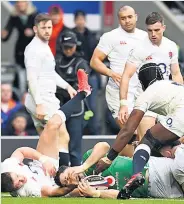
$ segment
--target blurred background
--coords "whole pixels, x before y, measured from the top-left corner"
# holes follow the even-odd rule
[[[117,12],[120,7],[124,5],[132,6],[136,11],[139,17],[137,25],[138,28],[145,30],[145,18],[151,12],[156,11],[160,13],[164,16],[167,28],[165,32],[165,36],[176,42],[178,46],[180,68],[184,76],[184,2],[180,1],[151,2],[127,1],[76,1],[34,1],[30,2],[10,1],[2,1],[1,4],[1,122],[2,144],[2,159],[6,158],[13,150],[20,146],[25,146],[28,142],[30,146],[35,147],[38,137],[30,139],[37,134],[32,121],[24,106],[24,100],[27,89],[27,84],[26,80],[23,54],[25,48],[33,38],[34,34],[32,29],[35,15],[40,12],[52,13],[51,11],[53,7],[57,7],[53,17],[53,23],[56,27],[60,25],[60,32],[65,29],[69,29],[76,33],[78,40],[82,43],[79,49],[83,55],[83,58],[89,62],[94,49],[103,33],[112,30],[118,26]],[[91,142],[95,144],[99,140],[109,140],[110,144],[119,130],[112,117],[110,112],[107,107],[105,99],[105,86],[108,79],[104,76],[102,76],[97,73],[93,72],[92,76],[90,80],[93,82],[95,94],[90,100],[86,111],[93,111],[93,117],[87,115],[84,119],[84,129],[83,134],[92,136],[84,136],[83,147],[83,152],[91,146]],[[56,48],[50,45],[54,55]],[[20,137],[15,138],[15,136],[21,136],[20,140],[16,140]],[[108,64],[108,60],[104,62]],[[81,30],[86,31],[81,33]],[[60,24],[62,20],[62,26]]]

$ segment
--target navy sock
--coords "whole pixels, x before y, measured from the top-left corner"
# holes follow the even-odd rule
[[[72,114],[77,110],[80,105],[82,100],[86,97],[86,93],[83,91],[76,94],[78,95],[75,96],[61,107],[60,110],[63,111],[66,117],[66,120],[69,119]]]
[[[140,149],[136,151],[133,157],[133,175],[143,171],[144,167],[148,161],[150,156],[150,154],[148,153],[149,152],[143,149]]]
[[[59,166],[66,165],[64,166],[69,166],[69,153],[61,152],[59,152]]]

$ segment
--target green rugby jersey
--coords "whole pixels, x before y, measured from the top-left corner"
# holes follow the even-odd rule
[[[102,171],[102,176],[107,178],[110,179],[111,186],[110,187],[111,189],[115,189],[119,190],[123,188],[123,186],[127,183],[127,179],[129,179],[132,175],[133,166],[132,159],[127,157],[119,156],[113,161],[113,162],[109,168],[103,172]],[[145,181],[145,182],[144,186],[140,187],[141,188],[136,189],[132,195],[132,197],[139,197],[137,198],[144,197],[148,197],[148,181]],[[94,165],[91,167],[85,172],[87,176],[93,174],[95,167],[95,165]],[[93,149],[89,150],[83,155],[83,161],[84,161],[91,155],[92,151],[92,150]],[[145,177],[146,170],[148,169],[148,165],[147,165],[142,172]]]

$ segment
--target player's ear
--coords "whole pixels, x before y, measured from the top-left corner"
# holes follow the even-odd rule
[[[163,33],[166,29],[166,25],[163,25]]]
[[[36,35],[37,32],[37,27],[35,26],[33,26],[33,30]]]
[[[135,14],[136,22],[138,21],[138,16],[139,15]]]

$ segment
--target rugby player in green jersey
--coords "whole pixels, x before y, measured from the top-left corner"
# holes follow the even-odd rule
[[[58,184],[62,186],[68,186],[74,184],[78,186],[78,190],[81,195],[89,197],[112,198],[117,198],[120,189],[126,184],[127,180],[131,176],[132,172],[132,159],[127,157],[118,156],[113,162],[111,166],[101,174],[109,184],[109,189],[105,190],[101,190],[90,186],[90,183],[83,179],[86,176],[92,175],[95,171],[95,164],[100,158],[105,156],[109,149],[109,145],[105,142],[101,142],[96,144],[92,150],[89,150],[84,154],[83,159],[84,163],[81,166],[69,168],[65,167],[58,171],[56,180],[59,180]],[[145,167],[142,173],[145,177],[145,182],[143,186],[137,189],[133,192],[132,197],[139,198],[153,197],[158,198],[179,198],[184,197],[184,185],[184,165],[181,158],[184,156],[184,145],[178,145],[173,147],[169,146],[165,147],[161,150],[161,154],[167,157],[151,157],[148,163]]]

